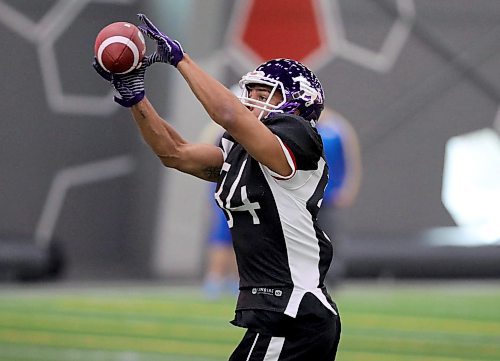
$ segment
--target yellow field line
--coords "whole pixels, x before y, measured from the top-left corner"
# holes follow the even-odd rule
[[[42,328],[50,331],[61,332],[61,331],[99,333],[113,333],[128,334],[138,336],[150,336],[154,337],[163,336],[176,336],[176,338],[191,337],[208,340],[227,339],[239,339],[241,332],[227,322],[222,321],[216,325],[212,324],[208,325],[201,324],[187,324],[180,322],[160,322],[153,320],[149,321],[123,319],[115,320],[104,320],[95,318],[87,319],[89,318],[70,316],[38,315],[2,314],[0,311],[0,327],[10,328]]]
[[[455,319],[449,319],[428,317],[406,316],[374,315],[364,314],[360,315],[350,314],[342,316],[346,323],[351,327],[374,328],[382,328],[386,329],[390,327],[399,330],[422,331],[429,330],[434,332],[465,333],[469,334],[474,333],[494,335],[500,335],[500,323],[497,321],[486,321]]]
[[[343,361],[355,360],[372,361],[469,361],[473,360],[469,358],[437,356],[433,355],[432,356],[420,355],[410,356],[398,353],[390,354],[392,353],[378,353],[368,352],[348,351],[350,350],[343,351],[341,348],[337,358]]]
[[[374,334],[369,336],[345,335],[341,339],[341,348],[347,351],[353,351],[363,349],[369,349],[375,353],[388,351],[407,354],[424,355],[435,355],[443,357],[447,354],[455,357],[458,355],[465,357],[468,355],[473,355],[479,357],[495,357],[494,360],[500,360],[500,346],[498,343],[478,344],[471,342],[459,343],[442,339],[415,339],[380,336]]]
[[[200,356],[227,358],[235,346],[219,344],[183,342],[164,339],[140,338],[119,336],[85,335],[66,334],[62,333],[53,334],[33,331],[26,331],[0,330],[0,340],[13,344],[25,344],[37,346],[69,347],[74,348],[101,350],[130,350],[143,352]]]

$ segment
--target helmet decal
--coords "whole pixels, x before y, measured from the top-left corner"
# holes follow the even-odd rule
[[[299,83],[300,89],[299,93],[296,95],[291,95],[295,98],[299,98],[303,97],[306,101],[307,99],[306,106],[308,106],[314,104],[314,102],[318,97],[321,98],[321,94],[317,90],[312,87],[310,83],[304,76],[301,75],[293,78],[293,81]],[[322,98],[321,101],[322,103]]]

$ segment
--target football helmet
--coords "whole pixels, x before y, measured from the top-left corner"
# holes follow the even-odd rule
[[[260,65],[254,70],[244,75],[239,82],[242,92],[240,99],[243,104],[250,107],[255,107],[262,110],[260,117],[266,112],[271,113],[293,113],[298,110],[300,116],[309,121],[317,121],[324,107],[324,94],[322,86],[315,74],[303,64],[294,60],[282,58],[270,60]],[[261,101],[249,98],[249,90],[252,84],[263,84],[271,87],[270,95],[266,101]],[[271,97],[278,91],[283,95],[283,101],[276,105],[270,104]]]

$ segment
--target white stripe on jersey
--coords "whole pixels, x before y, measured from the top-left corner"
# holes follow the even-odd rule
[[[273,177],[265,166],[260,166],[274,197],[284,235],[291,277],[294,284],[294,288],[286,309],[284,313],[292,317],[296,317],[301,300],[307,292],[313,293],[330,311],[336,313],[327,300],[320,288],[318,288],[320,276],[319,270],[320,252],[319,245],[311,215],[307,209],[307,202],[313,195],[320,181],[326,164],[323,158],[319,158],[317,170],[311,171],[298,170],[290,180],[280,180]]]
[[[221,183],[221,185],[219,189],[214,195],[214,197],[220,208],[224,208],[224,205],[222,200],[220,197],[226,178],[225,176]],[[229,172],[229,170],[231,166],[229,163],[224,162],[222,167],[222,171]],[[228,223],[229,227],[232,227],[233,217],[232,219],[232,214],[229,212],[227,212],[229,219],[228,218]],[[226,158],[227,154],[225,154],[224,158]]]
[[[271,339],[263,361],[277,361],[283,348],[284,343],[286,338],[282,337],[271,337]]]
[[[235,143],[225,138],[221,138],[221,141],[224,158],[224,162],[226,160],[227,156],[232,148],[234,144]]]
[[[249,361],[251,356],[252,356],[253,349],[254,349],[257,342],[260,334],[258,333],[257,333],[253,343],[250,350],[246,361]]]
[[[231,209],[231,201],[236,189],[239,184],[241,177],[246,165],[248,159],[245,159],[239,170],[238,174],[235,180],[231,186],[229,193],[227,196],[226,200],[226,204],[225,208],[227,209]]]

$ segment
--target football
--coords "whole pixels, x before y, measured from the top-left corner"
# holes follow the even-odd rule
[[[135,69],[141,62],[146,52],[146,48],[144,36],[136,26],[127,22],[115,22],[104,27],[98,34],[95,41],[94,50],[94,54],[99,64],[107,71],[116,74],[125,74]]]

